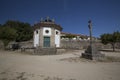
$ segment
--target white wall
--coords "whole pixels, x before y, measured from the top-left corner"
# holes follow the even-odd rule
[[[44,27],[43,30],[43,35],[46,36],[51,36],[51,28],[47,27]],[[47,30],[50,32],[46,33],[46,31]]]
[[[34,31],[34,47],[41,46],[39,45],[40,41],[40,30],[38,29]],[[61,32],[59,30],[55,29],[55,43],[56,47],[60,47],[60,38]],[[51,30],[52,32],[51,28],[47,27],[43,27],[43,36],[51,36],[52,34],[52,33]],[[46,31],[47,30],[50,32],[46,33]],[[58,33],[56,35],[56,30]],[[37,32],[38,30],[38,34]]]
[[[55,30],[55,43],[56,47],[60,47],[60,32],[61,31],[57,30]],[[56,31],[59,33],[57,34],[56,35]]]
[[[39,45],[39,36],[40,30],[36,30],[34,32],[34,47],[40,46]],[[36,32],[38,31],[38,33]]]

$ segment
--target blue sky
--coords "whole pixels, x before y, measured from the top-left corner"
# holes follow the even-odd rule
[[[120,30],[120,0],[0,0],[0,24],[4,24],[7,20],[17,20],[23,22],[27,22],[31,24],[32,25],[35,23],[39,22],[41,18],[45,18],[47,16],[51,17],[49,18],[54,18],[56,23],[61,25],[63,28],[63,32],[68,32],[72,33],[79,34],[89,35],[88,24],[88,20],[90,20],[91,18],[93,25],[93,36],[100,37],[98,36],[104,33],[111,33],[118,30],[119,32]]]

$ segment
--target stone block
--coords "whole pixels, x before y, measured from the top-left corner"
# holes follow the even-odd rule
[[[85,53],[82,53],[82,57],[87,59],[94,60],[104,60],[105,55],[100,53],[100,52],[95,45],[91,45],[93,46],[88,46],[88,47],[85,51]]]
[[[52,55],[56,54],[57,51],[56,48],[36,48],[35,50],[34,48],[34,53],[32,54],[39,55]]]

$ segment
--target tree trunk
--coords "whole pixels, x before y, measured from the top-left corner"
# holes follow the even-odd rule
[[[113,50],[114,52],[115,50],[115,43],[111,43]]]

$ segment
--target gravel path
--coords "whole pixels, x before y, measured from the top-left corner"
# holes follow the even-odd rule
[[[0,80],[120,80],[120,62],[86,62],[82,61],[76,62],[72,62],[61,60],[62,59],[73,57],[79,57],[83,51],[79,50],[81,51],[77,51],[66,53],[68,54],[54,55],[46,55],[42,56],[32,55],[26,55],[21,53],[13,52],[0,51]],[[117,56],[120,56],[120,53],[117,53]],[[110,54],[104,53],[108,55]],[[109,53],[112,54],[113,56],[113,53]]]

